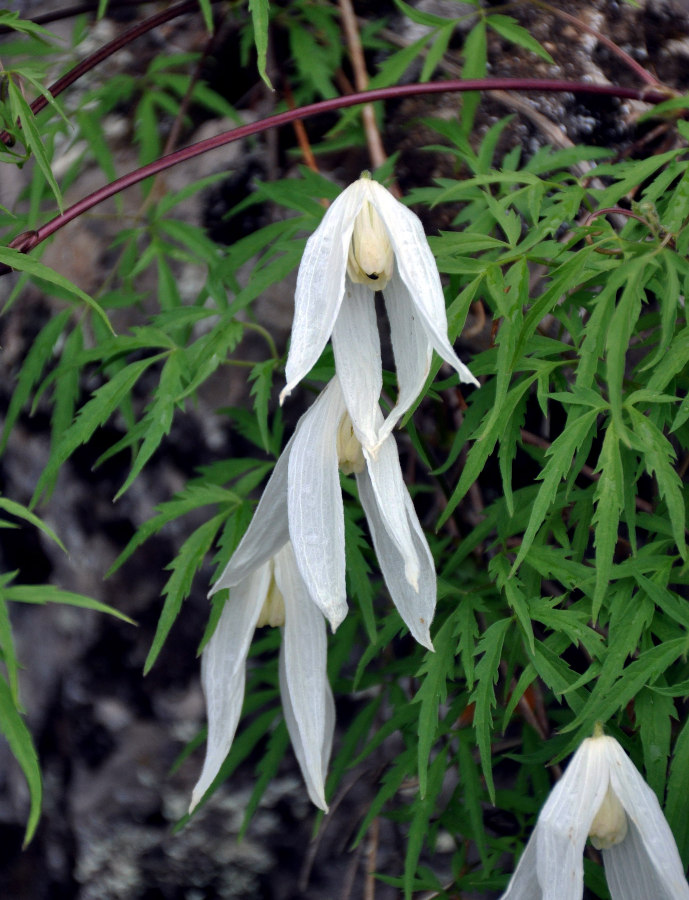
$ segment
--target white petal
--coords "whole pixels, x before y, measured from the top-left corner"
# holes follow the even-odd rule
[[[391,436],[376,448],[375,456],[364,447],[368,473],[379,512],[389,538],[397,549],[403,561],[405,578],[414,589],[418,591],[419,561],[415,545],[412,537],[407,512],[407,502],[408,494],[402,474],[395,439]]]
[[[411,296],[396,267],[392,277],[384,292],[385,303],[390,325],[392,345],[399,389],[396,405],[386,418],[378,436],[379,441],[384,440],[401,418],[413,404],[421,392],[429,372],[432,358],[432,346],[424,329],[420,324]]]
[[[346,277],[344,299],[332,333],[332,339],[337,376],[356,435],[362,445],[372,447],[378,443],[377,426],[379,415],[379,401],[382,388],[382,366],[379,335],[376,316],[374,292],[364,284],[356,284]]]
[[[278,459],[247,530],[223,572],[208,594],[211,595],[221,589],[231,587],[246,579],[255,569],[271,559],[289,539],[287,508],[287,495],[288,463],[294,436],[289,442]]]
[[[617,741],[610,737],[599,737],[591,740],[606,741],[605,749],[608,759],[611,786],[621,803],[629,820],[630,832],[622,843],[603,853],[607,872],[609,865],[612,873],[610,884],[614,881],[619,885],[618,896],[652,898],[656,900],[689,900],[689,887],[673,835],[656,796]],[[642,895],[641,890],[631,891],[625,886],[632,883],[633,874],[640,882],[652,884],[653,888]]]
[[[347,614],[345,576],[344,512],[339,477],[336,436],[339,423],[345,412],[344,402],[337,378],[334,378],[299,422],[293,438],[288,471],[288,506],[289,530],[297,564],[311,596],[335,630]]]
[[[538,823],[535,830],[525,848],[505,893],[501,896],[500,900],[542,900],[544,895],[538,882],[536,867],[536,850]]]
[[[311,801],[320,808],[328,811],[323,789],[334,729],[334,704],[326,670],[327,656],[327,643],[324,618],[310,597],[298,570],[290,544],[276,558],[275,579],[285,601],[285,625],[280,656],[280,683],[286,722]]]
[[[596,744],[596,738],[583,741],[570,762],[564,774],[552,790],[539,816],[537,828],[535,832],[538,880],[543,891],[543,900],[581,900],[583,893],[583,850],[594,818],[605,796],[609,781],[609,772],[606,756]]]
[[[320,225],[308,241],[299,267],[295,297],[295,308],[290,347],[286,367],[286,385],[280,396],[281,404],[294,387],[310,370],[319,358],[332,331],[343,298],[347,260],[355,219],[365,199],[365,194],[358,180],[342,192],[326,212]]]
[[[420,221],[414,213],[394,198],[385,188],[374,182],[370,182],[371,198],[387,229],[395,255],[395,261],[399,274],[409,291],[423,326],[436,352],[458,372],[461,381],[478,385],[478,381],[456,355],[448,339],[445,302],[437,266]]]
[[[429,650],[433,650],[429,629],[434,614],[436,599],[436,577],[433,559],[415,513],[411,499],[406,493],[405,512],[412,529],[414,548],[420,565],[418,571],[418,590],[414,589],[404,574],[405,563],[396,544],[391,538],[381,514],[380,509],[368,472],[364,471],[357,476],[357,481],[360,499],[366,515],[379,564],[391,597],[413,637]]]
[[[681,900],[689,896],[689,888],[682,872],[679,879],[672,880],[658,867],[663,861],[651,860],[637,826],[630,821],[626,838],[622,843],[602,851],[607,880],[612,900]]]
[[[215,778],[231,747],[243,705],[246,660],[257,621],[270,584],[271,564],[265,564],[234,588],[225,604],[215,630],[202,654],[201,676],[207,711],[208,731],[206,756],[200,777],[193,790],[190,811],[196,806]]]

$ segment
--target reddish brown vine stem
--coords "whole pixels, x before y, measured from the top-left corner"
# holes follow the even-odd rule
[[[198,0],[184,0],[184,2],[161,11],[138,24],[102,46],[99,50],[89,56],[74,67],[47,89],[47,94],[55,98],[83,75],[98,65],[110,56],[147,32],[182,14],[192,11],[198,7]],[[31,110],[35,116],[49,104],[48,96],[41,95],[31,103]],[[12,141],[12,137],[6,130],[0,133],[0,142],[7,144]]]
[[[75,218],[112,196],[172,166],[240,139],[311,116],[364,103],[413,95],[490,90],[582,93],[604,95],[637,100],[653,104],[662,102],[675,93],[667,89],[643,88],[629,88],[606,84],[552,80],[496,78],[453,80],[402,85],[376,89],[318,102],[271,116],[260,121],[236,128],[178,150],[127,174],[104,186],[76,203],[32,233],[24,233],[9,245],[26,253]],[[0,264],[0,275],[7,274],[12,268]]]

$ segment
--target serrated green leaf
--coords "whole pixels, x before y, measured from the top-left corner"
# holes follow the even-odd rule
[[[624,475],[618,437],[614,421],[610,421],[606,430],[596,469],[599,475],[594,494],[595,510],[592,522],[594,529],[595,563],[596,577],[591,616],[594,624],[597,620],[602,601],[608,589],[618,537],[619,520],[624,503]]]
[[[0,247],[0,262],[17,271],[25,272],[29,275],[35,277],[60,288],[70,295],[82,301],[90,307],[103,322],[111,334],[115,333],[103,309],[90,297],[83,291],[59,273],[54,271],[36,259],[29,255],[7,247]]]
[[[675,743],[670,768],[667,789],[666,816],[675,838],[682,861],[685,867],[689,862],[689,817],[686,813],[686,799],[689,794],[689,719],[684,725]]]
[[[164,437],[170,433],[177,399],[182,390],[183,376],[183,364],[180,351],[169,355],[163,367],[155,396],[148,409],[142,423],[145,430],[145,436],[127,477],[123,485],[117,492],[112,501],[118,500],[127,491],[150,458],[155,453]]]
[[[24,847],[28,844],[34,835],[40,815],[42,799],[42,786],[40,769],[36,752],[31,736],[13,700],[11,692],[5,679],[0,674],[0,730],[7,740],[12,753],[17,760],[25,776],[29,790],[30,800],[30,810],[24,840]]]
[[[217,533],[225,521],[227,515],[223,512],[218,514],[194,531],[183,543],[176,557],[167,567],[172,573],[163,590],[165,599],[152,644],[144,665],[144,676],[148,673],[154,664],[181,609],[183,601],[188,597],[193,579],[201,566],[215,539]]]
[[[52,191],[61,214],[63,210],[63,201],[61,192],[53,174],[51,166],[34,114],[18,87],[10,77],[6,82],[10,112],[13,119],[18,119],[21,124],[24,142],[34,158],[45,179]]]
[[[644,450],[644,465],[650,476],[655,474],[660,495],[665,501],[677,547],[682,558],[686,561],[688,556],[685,534],[685,507],[682,482],[671,462],[675,457],[674,448],[652,421],[633,407],[627,408],[635,436],[640,440]]]
[[[268,746],[256,765],[255,770],[258,776],[245,810],[242,824],[238,833],[238,841],[243,840],[247,830],[269,783],[277,774],[280,765],[287,751],[290,740],[286,725],[284,720],[272,731],[268,739]]]
[[[635,702],[635,716],[638,722],[643,750],[646,778],[649,786],[654,790],[661,804],[665,795],[665,788],[670,752],[672,719],[677,717],[674,700],[650,690],[642,689],[637,696]]]
[[[268,408],[276,365],[276,360],[269,359],[253,366],[249,375],[249,381],[253,382],[251,387],[250,396],[255,398],[254,408],[259,426],[263,449],[269,454],[271,443],[268,424]]]
[[[54,450],[37,484],[32,501],[33,506],[42,494],[50,492],[60,467],[80,445],[88,441],[98,427],[103,425],[129,393],[144,371],[165,354],[158,354],[130,364],[121,370],[110,380],[94,391],[91,398],[80,410],[75,421],[65,433]]]
[[[504,639],[512,623],[511,617],[495,621],[484,633],[478,643],[477,654],[481,656],[476,665],[476,676],[477,682],[470,699],[475,703],[474,724],[482,767],[487,789],[492,803],[495,803],[495,790],[492,771],[491,751],[493,722],[492,709],[497,705],[494,686],[498,679]]]
[[[553,502],[562,479],[571,471],[572,459],[574,455],[587,438],[591,429],[595,426],[598,411],[594,409],[585,411],[571,411],[562,432],[546,451],[548,461],[538,477],[543,483],[538,492],[520,548],[511,571],[515,572],[528,553],[538,530],[541,526],[549,509]]]
[[[64,310],[47,322],[33,341],[22,366],[16,385],[12,393],[9,407],[5,419],[0,447],[0,453],[4,451],[12,428],[24,406],[27,402],[33,388],[40,378],[52,355],[53,348],[72,314],[70,310]]]
[[[418,675],[421,680],[421,685],[412,702],[420,705],[418,717],[418,759],[419,793],[421,798],[425,798],[428,784],[428,765],[431,749],[435,741],[438,724],[439,705],[445,702],[447,695],[447,683],[454,675],[454,656],[452,651],[455,641],[456,622],[453,615],[449,617],[434,637],[435,652],[426,654]]]
[[[405,900],[410,900],[414,889],[414,878],[423,846],[428,836],[429,824],[435,812],[435,804],[442,787],[447,768],[448,747],[443,747],[431,764],[429,772],[427,796],[419,796],[414,803],[405,858],[404,883]]]

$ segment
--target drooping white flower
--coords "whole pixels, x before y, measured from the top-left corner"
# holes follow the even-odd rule
[[[461,381],[478,385],[477,380],[456,355],[448,339],[445,302],[437,267],[418,217],[366,174],[342,192],[326,212],[322,222],[307,243],[298,274],[291,344],[286,367],[286,385],[281,394],[281,402],[316,363],[331,334],[337,372],[357,439],[368,449],[374,450],[416,400],[429,373],[433,349],[458,372]],[[382,380],[380,344],[374,302],[376,290],[383,291],[389,321],[399,389],[397,403],[383,424],[377,424]]]
[[[381,569],[391,597],[415,640],[432,650],[429,628],[436,602],[436,578],[432,556],[403,480],[394,436],[390,435],[373,454],[355,437],[337,375],[301,418],[293,436],[275,466],[249,528],[214,589],[232,587],[245,579],[255,568],[272,557],[287,540],[291,540],[298,568],[309,594],[335,629],[346,615],[344,510],[338,472],[354,473]],[[376,402],[376,426],[382,425],[382,414]]]
[[[207,752],[201,775],[193,791],[190,810],[197,805],[217,775],[231,747],[243,705],[246,661],[255,628],[263,625],[282,626],[283,634],[279,664],[279,679],[286,724],[312,803],[326,811],[324,780],[331,749],[335,718],[334,703],[326,672],[327,647],[325,621],[321,613],[311,599],[297,568],[291,544],[287,541],[271,558],[259,564],[232,588],[214,632],[202,654],[202,683],[207,706],[208,726]]]
[[[689,900],[689,888],[674,838],[655,795],[616,740],[598,730],[594,737],[584,740],[574,755],[563,776],[553,789],[539,815],[537,823],[502,900],[581,900],[583,893],[583,853],[587,837],[601,851],[612,900]]]

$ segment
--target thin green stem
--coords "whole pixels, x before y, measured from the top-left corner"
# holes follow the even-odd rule
[[[261,335],[265,340],[269,347],[272,358],[277,361],[280,357],[270,332],[257,323],[246,321],[242,323],[246,329],[252,330]]]

